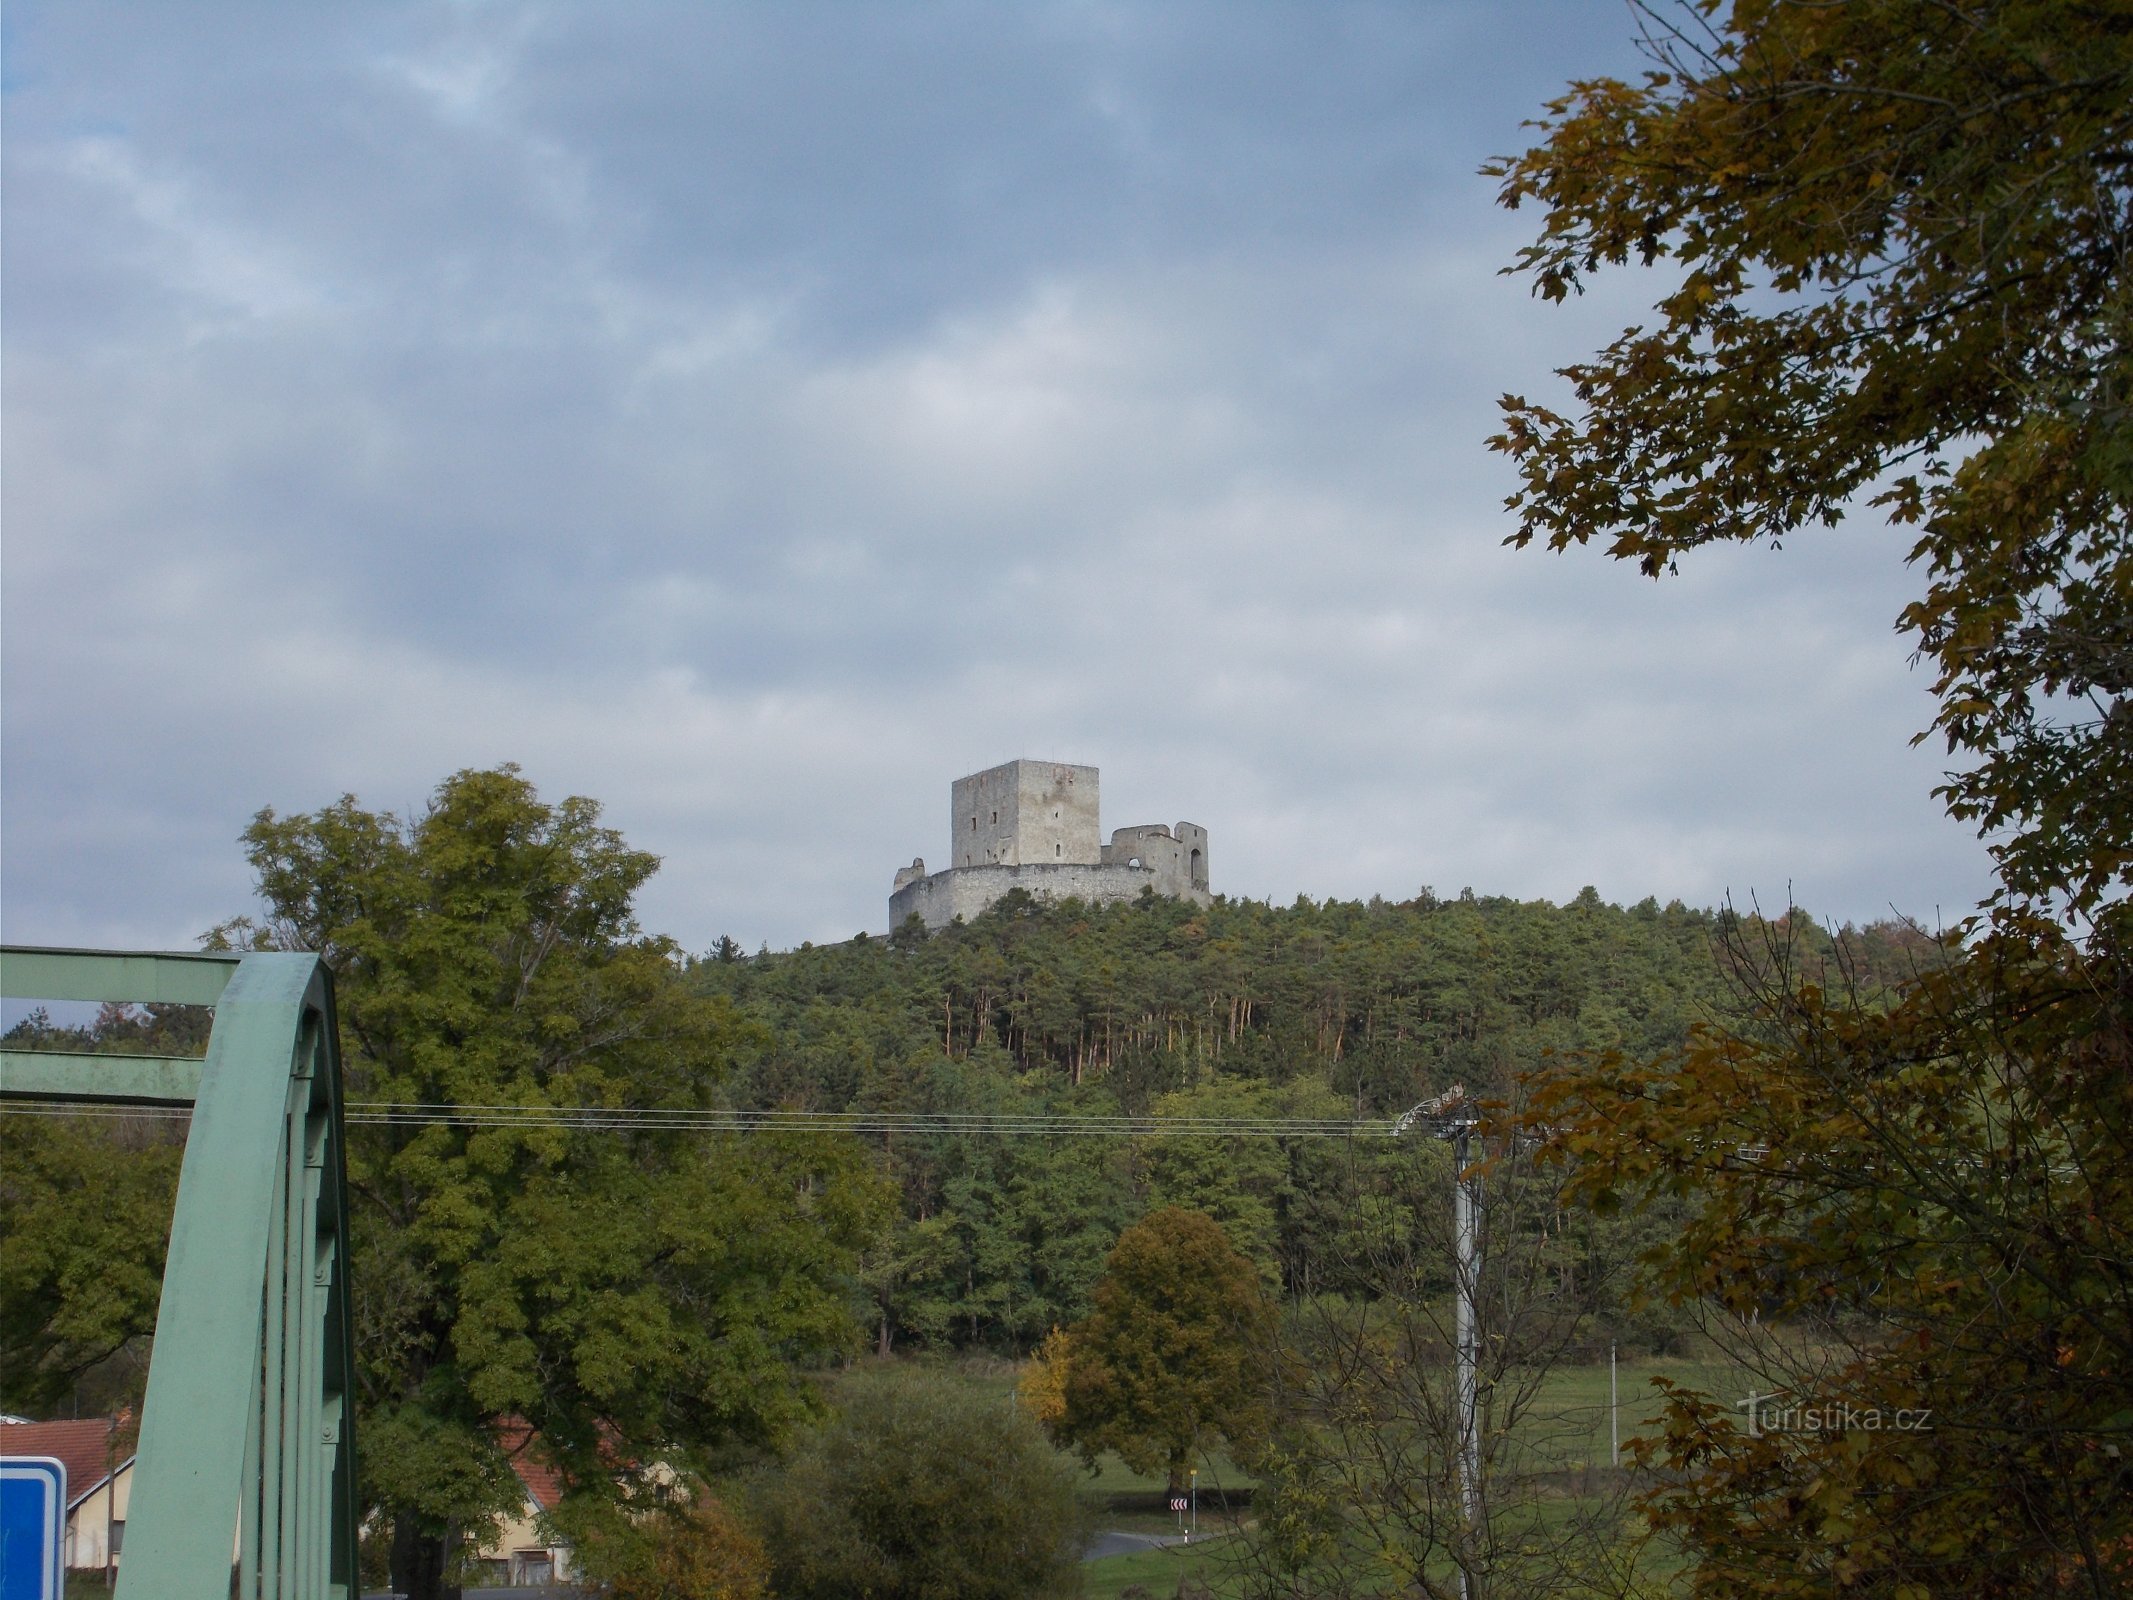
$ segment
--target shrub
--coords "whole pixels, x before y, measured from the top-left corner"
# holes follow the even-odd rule
[[[780,1600],[842,1600],[861,1594],[876,1600],[1021,1600],[1076,1592],[1082,1531],[1073,1469],[1017,1407],[939,1376],[910,1370],[859,1373],[844,1389],[840,1414],[801,1442],[787,1462],[760,1485],[759,1508]]]

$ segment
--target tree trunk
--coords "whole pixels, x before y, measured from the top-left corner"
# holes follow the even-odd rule
[[[445,1567],[454,1541],[449,1535],[426,1532],[416,1514],[404,1511],[396,1515],[390,1559],[391,1588],[408,1600],[462,1600],[461,1586],[445,1582]]]

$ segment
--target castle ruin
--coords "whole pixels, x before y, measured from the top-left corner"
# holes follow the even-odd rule
[[[1141,825],[1115,829],[1108,844],[1100,840],[1096,767],[1017,760],[955,780],[952,786],[950,867],[928,875],[922,857],[897,872],[889,905],[892,930],[916,914],[930,931],[945,927],[959,917],[969,921],[1013,889],[1049,902],[1074,898],[1097,903],[1135,901],[1144,890],[1202,905],[1210,904],[1207,829],[1191,823]]]

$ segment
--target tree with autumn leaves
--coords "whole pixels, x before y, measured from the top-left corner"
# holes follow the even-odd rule
[[[1922,592],[1897,621],[1934,669],[1950,813],[1980,827],[2000,869],[1994,900],[1890,1005],[1863,1003],[1841,979],[1806,982],[1779,944],[1739,952],[1753,1007],[1744,1026],[1700,1032],[1659,1058],[1586,1057],[1538,1087],[1530,1118],[1551,1132],[1572,1199],[1604,1210],[1694,1196],[1694,1219],[1648,1257],[1652,1293],[1704,1304],[1787,1402],[1840,1402],[1879,1425],[1764,1429],[1727,1403],[1682,1390],[1641,1458],[1662,1471],[1646,1510],[1690,1548],[1696,1594],[2117,1594],[2133,1583],[2133,744],[2133,292],[2133,7],[2121,0],[1703,0],[1643,14],[1654,69],[1640,82],[1586,81],[1549,107],[1536,147],[1495,167],[1505,204],[1542,207],[1541,234],[1518,263],[1550,300],[1632,261],[1669,274],[1653,320],[1567,370],[1574,410],[1508,396],[1499,447],[1519,466],[1517,543],[1600,543],[1655,577],[1710,542],[1772,540],[1875,511],[1916,531]]]
[[[2133,14],[2122,0],[1700,0],[1640,8],[1655,68],[1640,84],[1595,79],[1550,105],[1540,145],[1494,167],[1505,205],[1542,207],[1541,236],[1517,262],[1542,297],[1560,300],[1600,270],[1635,262],[1669,271],[1654,319],[1565,371],[1578,407],[1572,415],[1511,395],[1496,445],[1520,470],[1515,543],[1603,544],[1653,576],[1708,543],[1772,540],[1875,510],[1920,532],[1911,556],[1925,589],[1899,620],[1937,671],[1937,727],[1961,762],[1942,791],[1954,816],[1977,823],[2000,862],[2005,895],[2088,911],[2133,883],[2133,736],[2123,699],[2133,684],[2133,555],[2124,536],[2133,469],[2133,310],[2125,272],[2133,174]]]
[[[1127,1228],[1111,1251],[1088,1318],[1045,1341],[1023,1382],[1022,1397],[1057,1442],[1078,1449],[1091,1464],[1107,1449],[1141,1474],[1163,1474],[1173,1492],[1185,1488],[1189,1472],[1218,1438],[1240,1452],[1258,1443],[1268,1429],[1268,1365],[1274,1316],[1256,1269],[1212,1219],[1199,1212],[1165,1206]]]

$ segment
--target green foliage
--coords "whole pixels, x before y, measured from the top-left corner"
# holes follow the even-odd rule
[[[0,1408],[34,1414],[54,1411],[69,1400],[84,1414],[138,1403],[155,1316],[182,1149],[183,1122],[149,1117],[53,1117],[40,1115],[0,1117]],[[204,1049],[210,1013],[200,1007],[107,1005],[84,1027],[57,1026],[41,1007],[6,1032],[11,1048],[120,1054],[199,1055]]]
[[[1591,361],[1566,369],[1582,414],[1570,418],[1513,395],[1496,445],[1519,462],[1518,543],[1608,541],[1611,553],[1655,575],[1710,541],[1781,538],[1815,522],[1835,524],[1865,492],[1897,522],[1917,524],[1926,592],[1901,618],[1938,669],[1939,729],[1964,760],[1942,793],[1993,842],[2008,894],[2098,907],[2133,883],[2133,557],[2125,534],[2133,486],[2133,303],[2127,292],[2128,155],[2133,149],[2133,29],[2124,0],[1859,0],[1843,4],[1702,0],[1653,19],[1655,69],[1638,85],[1592,79],[1550,105],[1540,146],[1494,166],[1505,205],[1542,204],[1542,237],[1519,258],[1541,295],[1559,300],[1604,265],[1677,263],[1653,327],[1633,327]]]
[[[997,1398],[916,1370],[861,1372],[839,1385],[837,1416],[801,1441],[792,1457],[762,1482],[758,1508],[773,1559],[775,1591],[786,1600],[941,1600],[1011,1600],[1077,1593],[1082,1532],[1072,1469],[1048,1444],[1033,1422]]]
[[[1132,1213],[1121,1152],[1105,1143],[1071,1138],[1016,1138],[956,1133],[909,1133],[894,1137],[884,1154],[902,1192],[903,1216],[892,1237],[865,1262],[862,1276],[876,1304],[878,1352],[887,1355],[900,1334],[928,1343],[1034,1342],[1067,1305],[1082,1303],[1107,1250]],[[886,1073],[868,1073],[855,1107],[880,1112],[1019,1116],[1049,1109],[1038,1088],[1020,1080],[996,1043],[989,1040],[967,1057],[953,1057],[919,1044]]]
[[[1647,1052],[1680,1043],[1690,1023],[1734,1010],[1733,977],[1712,955],[1721,928],[1760,920],[1669,905],[1607,906],[1589,889],[1565,906],[1465,894],[1447,901],[1425,890],[1412,901],[1269,906],[1223,900],[1208,909],[1160,900],[1100,908],[1009,899],[969,925],[743,959],[715,953],[689,970],[701,991],[729,999],[748,1023],[731,1091],[736,1103],[840,1111],[1078,1116],[1228,1114],[1385,1119],[1456,1081],[1497,1093],[1553,1050],[1614,1047]],[[1356,1231],[1401,1227],[1399,1208],[1356,1177],[1383,1156],[1372,1141],[1160,1136],[1133,1141],[962,1133],[897,1133],[882,1150],[901,1197],[898,1228],[864,1266],[880,1353],[917,1345],[1029,1350],[1049,1329],[1085,1318],[1105,1256],[1123,1229],[1150,1209],[1171,1203],[1215,1215],[1267,1276],[1291,1294],[1331,1287],[1358,1257]],[[1781,920],[1806,966],[1870,994],[1942,956],[1934,942],[1897,923],[1826,934],[1796,911]],[[1664,1344],[1678,1332],[1660,1307],[1644,1313],[1633,1337]],[[1608,1309],[1626,1338],[1635,1312]]]
[[[1088,1463],[1107,1449],[1144,1475],[1163,1471],[1172,1489],[1183,1487],[1198,1456],[1220,1436],[1237,1452],[1249,1451],[1264,1438],[1272,1313],[1253,1265],[1206,1215],[1169,1206],[1149,1215],[1123,1233],[1095,1290],[1095,1310],[1068,1333],[1062,1410],[1051,1429],[1055,1438],[1079,1448]]]
[[[596,1523],[618,1492],[614,1461],[776,1439],[811,1411],[791,1364],[846,1345],[846,1283],[858,1248],[875,1236],[885,1196],[857,1148],[832,1140],[713,1138],[677,1130],[485,1123],[480,1107],[706,1109],[746,1029],[728,1005],[684,985],[671,945],[638,930],[630,902],[656,862],[598,823],[598,806],[578,797],[550,806],[510,767],[450,777],[417,819],[364,811],[351,796],[311,816],[259,815],[244,837],[270,914],[264,929],[236,922],[220,933],[322,952],[335,971],[350,1099],[467,1109],[463,1116],[350,1129],[355,1308],[366,1490],[423,1552],[400,1582],[435,1585],[454,1530],[478,1526],[518,1498],[496,1435],[500,1418],[522,1416],[538,1430],[572,1485],[555,1519],[565,1528]]]
[[[1464,1423],[1454,1362],[1457,1328],[1453,1273],[1453,1147],[1416,1135],[1351,1171],[1326,1199],[1353,1207],[1359,1223],[1328,1251],[1317,1291],[1292,1297],[1279,1324],[1270,1445],[1253,1463],[1261,1484],[1242,1558],[1252,1595],[1455,1594],[1461,1570],[1472,1595],[1595,1595],[1614,1592],[1600,1580],[1626,1522],[1621,1482],[1592,1468],[1588,1426],[1564,1412],[1564,1365],[1606,1353],[1606,1316],[1630,1262],[1612,1226],[1558,1204],[1555,1174],[1534,1171],[1530,1149],[1485,1140],[1483,1241],[1474,1288],[1477,1312],[1475,1445],[1481,1515],[1470,1523],[1457,1464]]]
[[[105,1119],[11,1116],[0,1118],[0,1409],[46,1415],[67,1400],[92,1371],[144,1342],[154,1327],[182,1147],[152,1132],[119,1138]],[[122,1387],[136,1390],[146,1363],[135,1361]],[[138,1400],[136,1393],[119,1393],[109,1401]]]
[[[1142,1140],[1138,1152],[1140,1169],[1152,1205],[1190,1208],[1210,1216],[1236,1248],[1258,1264],[1271,1282],[1279,1284],[1283,1217],[1296,1203],[1299,1151],[1284,1147],[1284,1142],[1258,1135],[1156,1136]],[[1229,1078],[1162,1095],[1151,1108],[1158,1117],[1211,1117],[1277,1120],[1340,1116],[1346,1108],[1321,1082],[1301,1081],[1278,1086]]]

